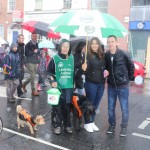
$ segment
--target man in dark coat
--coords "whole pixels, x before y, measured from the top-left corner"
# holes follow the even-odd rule
[[[19,76],[19,84],[17,88],[17,91],[18,97],[23,98],[25,98],[26,97],[21,89],[22,89],[22,81],[24,77],[24,67],[25,63],[24,48],[25,46],[24,41],[24,37],[21,33],[19,36],[18,34],[17,46],[17,50],[19,54],[20,64],[20,68],[21,68]]]
[[[107,134],[113,134],[114,130],[115,132],[116,121],[115,114],[115,110],[117,98],[119,99],[122,113],[122,120],[121,127],[120,136],[126,136],[127,132],[127,128],[129,115],[128,105],[129,89],[129,81],[133,78],[134,72],[134,65],[132,61],[128,55],[122,50],[121,50],[117,47],[118,41],[117,43],[117,39],[114,35],[110,35],[107,39],[108,50],[105,55],[106,66],[106,70],[110,71],[109,72],[108,81],[107,79],[108,85],[108,112],[109,118],[108,123],[109,121],[109,127],[107,131]]]
[[[29,78],[24,82],[23,87],[25,88],[26,85],[30,82],[31,82],[31,87],[32,95],[34,96],[38,96],[39,94],[35,88],[35,76],[37,72],[37,66],[39,63],[39,58],[40,52],[39,54],[37,39],[37,35],[36,33],[32,33],[31,38],[31,39],[25,46],[25,50],[26,62],[26,66],[29,72],[30,76],[30,78]]]

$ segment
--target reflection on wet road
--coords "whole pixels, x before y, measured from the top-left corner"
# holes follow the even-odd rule
[[[38,131],[36,131],[35,135],[31,135],[27,126],[26,126],[18,131],[17,126],[16,117],[17,119],[16,107],[18,104],[23,106],[26,109],[33,115],[46,113],[51,107],[51,106],[47,104],[47,97],[46,92],[49,87],[46,88],[41,92],[39,97],[32,97],[30,93],[30,85],[28,85],[28,91],[26,96],[31,100],[18,99],[15,104],[8,103],[4,91],[6,86],[4,81],[0,80],[0,115],[3,120],[4,126],[4,130],[0,137],[0,150],[42,150],[66,149],[81,150],[149,150],[150,144],[150,124],[146,125],[144,129],[138,128],[147,118],[150,118],[150,81],[145,79],[145,83],[141,86],[137,86],[132,82],[130,86],[130,99],[129,103],[130,111],[130,116],[129,120],[128,133],[127,137],[123,138],[119,137],[121,116],[120,108],[119,103],[117,103],[116,114],[116,119],[117,123],[116,130],[115,134],[110,136],[105,134],[108,127],[107,102],[107,90],[105,90],[104,96],[100,105],[100,111],[96,118],[96,125],[100,128],[100,132],[88,133],[84,130],[79,131],[81,132],[74,131],[72,135],[68,135],[68,134],[64,132],[58,136],[53,133],[51,125],[51,119],[50,112],[46,117],[46,124],[42,126],[38,126]],[[149,138],[144,138],[147,136]],[[141,135],[143,136],[136,136]]]

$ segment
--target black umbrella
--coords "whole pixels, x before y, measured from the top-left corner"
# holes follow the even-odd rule
[[[79,37],[74,37],[69,39],[71,46],[72,51],[74,51],[79,43],[81,42],[85,42],[86,44],[86,39],[87,37],[85,36],[81,36]],[[94,37],[88,37],[88,43],[90,42],[90,40]],[[104,44],[101,42],[102,49],[104,50]]]

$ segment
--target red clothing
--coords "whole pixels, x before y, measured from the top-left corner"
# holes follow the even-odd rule
[[[47,68],[49,63],[51,59],[50,55],[47,55],[46,58],[46,68]]]

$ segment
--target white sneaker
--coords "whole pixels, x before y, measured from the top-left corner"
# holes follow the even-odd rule
[[[84,124],[84,128],[86,131],[91,133],[94,132],[92,128],[91,123],[87,124]]]
[[[93,123],[95,122],[91,123],[90,123],[93,130],[94,131],[99,131],[99,128]]]

